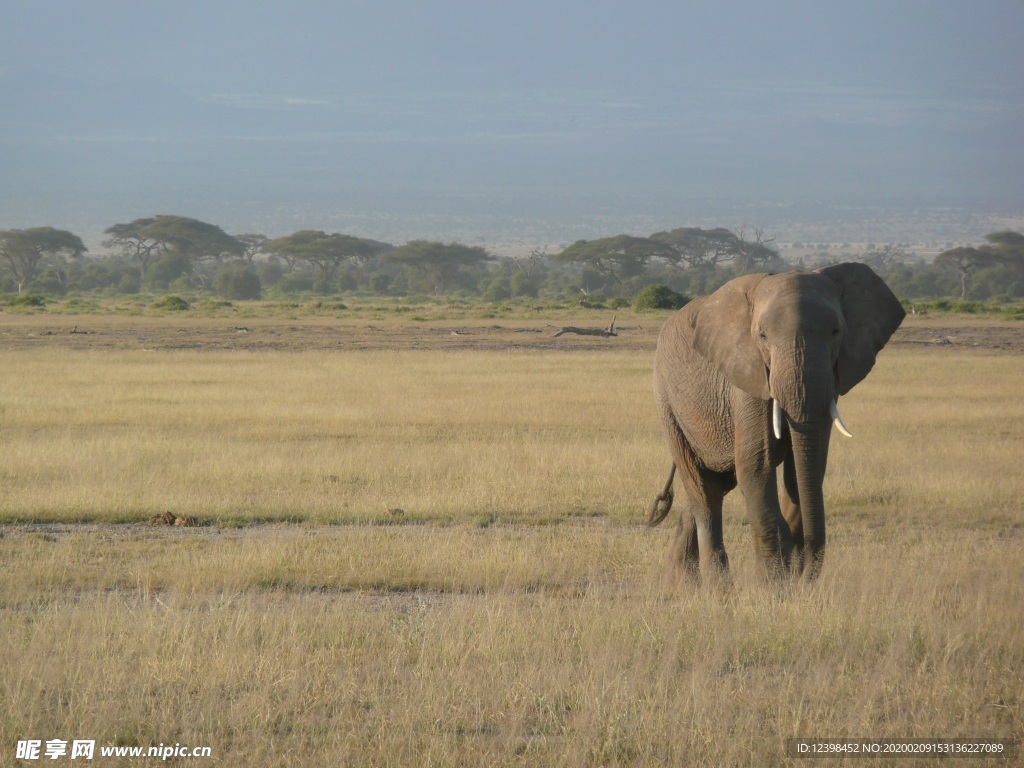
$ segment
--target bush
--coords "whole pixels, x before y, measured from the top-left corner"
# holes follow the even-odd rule
[[[47,304],[44,296],[36,294],[23,294],[17,296],[10,300],[9,305],[14,306],[39,307],[43,307]]]
[[[238,264],[226,266],[217,274],[214,281],[214,290],[220,295],[233,300],[259,299],[261,297],[262,287],[259,277],[252,268]]]
[[[664,285],[659,284],[646,287],[635,296],[632,307],[637,311],[660,310],[658,309],[678,310],[691,300],[690,298]]]
[[[308,292],[313,289],[314,281],[312,274],[297,271],[286,274],[275,286],[275,289],[282,294],[299,293]]]
[[[173,295],[166,295],[155,301],[152,306],[157,309],[172,311],[181,311],[188,310],[190,306],[189,302],[179,296]]]
[[[164,254],[152,263],[146,275],[146,281],[153,289],[166,290],[172,282],[191,273],[192,265],[187,256],[173,250]]]
[[[337,292],[336,287],[322,277],[317,277],[312,285],[312,292],[321,295],[331,295]]]
[[[487,301],[494,302],[504,301],[511,298],[512,294],[509,278],[501,276],[496,276],[487,284],[483,291],[483,296]]]
[[[392,276],[383,272],[377,272],[370,276],[369,285],[370,291],[377,295],[384,295],[388,294],[392,283]]]
[[[66,274],[50,268],[32,282],[32,289],[41,293],[52,296],[62,296],[67,292]]]
[[[272,286],[279,282],[284,277],[285,271],[277,261],[267,261],[260,265],[258,272],[261,284],[265,286]]]
[[[510,279],[510,289],[513,296],[518,297],[529,297],[536,298],[538,294],[538,287],[535,281],[522,272],[514,272]]]
[[[137,294],[141,289],[141,282],[140,277],[137,271],[133,270],[129,272],[125,272],[113,287],[113,291],[118,294]]]
[[[987,307],[983,302],[977,301],[959,301],[952,305],[952,311],[971,314],[975,314],[986,311]]]
[[[182,293],[186,293],[192,291],[195,286],[193,279],[188,275],[184,275],[170,282],[166,287],[169,290]]]

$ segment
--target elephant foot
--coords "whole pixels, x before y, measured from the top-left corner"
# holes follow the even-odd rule
[[[802,580],[809,583],[817,579],[823,567],[824,553],[823,549],[816,552],[805,553],[803,560]]]

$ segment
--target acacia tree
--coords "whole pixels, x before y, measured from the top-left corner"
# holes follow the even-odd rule
[[[956,268],[960,278],[961,288],[961,300],[966,298],[969,283],[976,272],[988,267],[1000,267],[1005,271],[1000,277],[1006,289],[1019,295],[1024,281],[1024,234],[1008,230],[985,235],[986,244],[978,247],[959,247],[944,252],[937,256],[934,263],[936,267]]]
[[[664,258],[671,265],[679,269],[695,268],[700,269],[713,268],[732,260],[743,253],[742,244],[736,234],[725,228],[707,230],[695,227],[686,227],[654,233],[649,239],[667,246],[667,254]]]
[[[451,286],[459,272],[464,268],[478,266],[488,261],[492,261],[495,257],[482,247],[420,240],[414,240],[389,252],[383,257],[386,262],[406,267],[421,276],[437,293],[443,293]]]
[[[119,249],[121,255],[138,263],[139,267],[140,281],[144,279],[149,264],[165,245],[162,241],[153,237],[147,229],[156,221],[153,217],[135,219],[133,222],[114,224],[103,231],[110,237],[102,242],[105,247]]]
[[[764,227],[757,227],[752,230],[752,237],[748,239],[746,227],[742,226],[732,234],[736,239],[736,245],[738,252],[735,260],[737,273],[746,273],[782,267],[784,263],[776,249],[769,245],[775,237],[765,237]]]
[[[194,265],[203,261],[232,257],[241,257],[245,250],[245,245],[237,239],[229,235],[218,226],[187,217],[164,215],[155,217],[145,230],[149,236],[176,250]]]
[[[665,262],[682,271],[692,271],[695,275],[694,287],[700,295],[706,292],[708,283],[717,268],[740,257],[745,257],[740,271],[747,271],[756,261],[764,257],[767,251],[761,244],[744,250],[744,243],[736,234],[726,228],[704,229],[696,227],[686,227],[652,234],[650,239],[666,246]]]
[[[188,264],[188,269],[193,269],[198,262],[229,257],[243,257],[247,248],[243,242],[229,235],[217,226],[191,218],[171,215],[159,215],[154,217],[141,218],[125,224],[115,224],[104,231],[111,237],[103,243],[109,247],[119,247],[122,254],[138,262],[140,266],[140,277],[144,277],[151,262],[158,256],[169,251],[175,251],[178,257]]]
[[[21,230],[17,229],[0,231],[0,255],[7,263],[16,281],[19,294],[23,292],[25,287],[41,273],[44,267],[54,260],[66,258],[76,258],[88,250],[82,240],[71,232],[50,227],[38,227]]]
[[[958,247],[941,253],[935,258],[934,265],[940,268],[955,268],[959,274],[961,288],[960,299],[965,300],[970,278],[976,271],[984,267],[992,265],[995,261],[992,251],[988,248]]]
[[[901,246],[890,244],[889,244],[869,250],[862,255],[861,260],[876,270],[883,270],[892,268],[897,264],[905,260],[906,254],[905,250]]]
[[[624,235],[619,235],[590,241],[580,240],[553,257],[555,261],[585,265],[621,286],[624,279],[642,274],[649,261],[653,258],[669,258],[672,250],[663,243],[647,238]]]
[[[268,242],[270,242],[269,238],[261,234],[251,233],[245,233],[234,236],[236,239],[243,244],[244,248],[242,256],[247,263],[252,265],[256,255],[262,252]]]
[[[1024,276],[1024,234],[1013,231],[1003,231],[986,235],[986,239],[990,245],[986,246],[995,261],[1001,264],[1017,276]]]
[[[525,257],[521,257],[514,254],[509,257],[522,274],[527,278],[531,278],[534,272],[543,262],[547,255],[546,250],[541,248],[534,248],[529,255]]]
[[[327,234],[323,231],[309,230],[302,230],[291,235],[266,242],[261,249],[265,252],[281,256],[292,266],[298,261],[305,261],[318,269],[324,284],[329,284],[338,269],[345,262],[363,264],[383,249],[385,245],[374,241],[343,234]]]

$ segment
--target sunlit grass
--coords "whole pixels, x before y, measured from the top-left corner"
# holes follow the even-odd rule
[[[821,580],[811,586],[769,587],[758,579],[741,498],[731,498],[725,516],[733,584],[723,588],[674,587],[663,578],[671,527],[645,529],[642,516],[669,468],[650,393],[651,354],[635,352],[96,353],[43,350],[3,353],[0,381],[0,516],[25,523],[0,527],[0,744],[7,760],[18,738],[96,738],[100,744],[209,744],[215,765],[776,765],[787,737],[962,737],[1024,740],[1024,522],[1022,356],[898,348],[884,352],[873,374],[839,404],[854,439],[833,438],[826,492],[830,548]],[[209,524],[195,530],[106,525],[117,520],[143,521],[166,508]],[[300,523],[234,527],[257,519]]]
[[[203,531],[9,533],[0,543],[4,563],[0,735],[6,745],[18,738],[77,733],[109,743],[143,744],[174,741],[212,746],[217,764],[516,764],[776,764],[787,737],[933,737],[937,735],[1020,739],[1024,653],[1019,632],[1024,580],[1024,547],[1020,537],[937,532],[885,542],[848,540],[836,548],[820,583],[776,591],[755,585],[743,557],[732,590],[664,589],[657,574],[667,533],[589,523],[516,529],[269,526],[210,537]]]
[[[622,522],[636,520],[667,470],[668,458],[653,409],[649,353],[421,352],[298,353],[80,352],[38,350],[5,353],[0,408],[1,483],[0,520],[140,521],[166,509],[207,523],[265,520],[412,522],[423,521],[539,522],[598,515]],[[927,520],[935,507],[963,522],[1006,522],[1016,511],[1024,420],[1018,389],[1024,366],[1017,356],[958,353],[884,353],[876,371],[841,404],[845,419],[857,436],[851,440],[834,435],[826,493],[832,513],[865,508]]]
[[[140,520],[165,509],[208,521],[259,519],[336,521],[393,519],[390,510],[403,509],[405,520],[449,520],[485,515],[507,520],[535,520],[594,514],[630,517],[636,498],[665,462],[650,404],[649,355],[538,355],[522,353],[380,353],[265,355],[238,353],[84,353],[35,351],[7,354],[3,397],[4,495],[0,502],[0,516],[8,520]]]

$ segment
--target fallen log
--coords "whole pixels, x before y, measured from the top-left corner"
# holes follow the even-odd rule
[[[618,315],[614,315],[610,325],[607,329],[595,328],[583,328],[572,326],[565,326],[553,335],[555,338],[567,333],[582,335],[605,337],[616,337],[615,324],[615,319]]]

